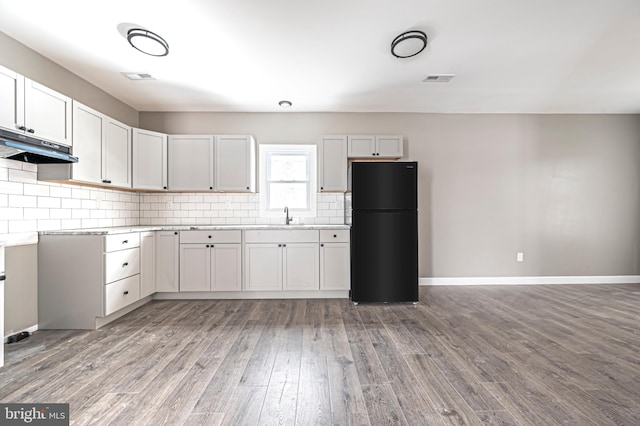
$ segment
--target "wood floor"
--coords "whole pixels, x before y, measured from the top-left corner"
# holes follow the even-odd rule
[[[440,425],[444,424],[551,425],[640,425],[640,285],[540,286],[422,287],[419,305],[352,305],[346,300],[179,301],[154,301],[98,331],[39,331],[25,341],[7,346],[7,364],[0,372],[0,402],[70,402],[71,424],[153,425],[168,424],[184,425],[247,424],[272,425]]]

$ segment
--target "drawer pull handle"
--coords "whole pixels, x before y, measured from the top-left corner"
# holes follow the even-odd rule
[[[337,235],[335,234],[332,236],[335,238],[337,238]]]
[[[104,179],[106,180],[102,180],[103,183],[110,184],[112,183],[111,180]]]
[[[123,239],[122,244],[128,244],[128,240],[124,240]]]
[[[128,262],[126,262],[122,264],[122,266],[123,268],[129,265]]]
[[[130,293],[128,291],[124,291],[124,295],[128,295]]]

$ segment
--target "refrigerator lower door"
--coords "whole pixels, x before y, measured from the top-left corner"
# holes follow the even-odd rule
[[[417,211],[361,211],[353,210],[352,222],[351,250],[352,292],[352,302],[418,302],[418,260]]]

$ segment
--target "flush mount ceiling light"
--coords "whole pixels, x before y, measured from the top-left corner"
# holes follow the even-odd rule
[[[407,58],[415,56],[424,50],[427,45],[427,37],[424,32],[417,30],[411,30],[413,31],[408,31],[401,34],[394,39],[391,44],[391,51],[392,55],[398,58]]]
[[[140,51],[148,55],[160,57],[168,55],[169,51],[169,45],[162,37],[153,32],[140,28],[133,28],[129,30],[128,29],[126,37],[131,46]]]
[[[279,102],[279,106],[283,108],[290,108],[292,106],[292,102],[291,102],[287,100],[283,100]]]

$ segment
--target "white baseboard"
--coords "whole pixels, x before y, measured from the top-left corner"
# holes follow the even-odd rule
[[[619,276],[545,276],[513,277],[420,277],[419,281],[419,285],[424,286],[456,285],[539,285],[562,284],[635,284],[640,283],[640,275],[621,275]]]
[[[178,299],[182,300],[205,299],[302,299],[333,298],[349,298],[349,290],[320,290],[298,291],[290,290],[288,291],[240,291],[218,292],[160,292],[153,295],[153,300],[167,300]]]

